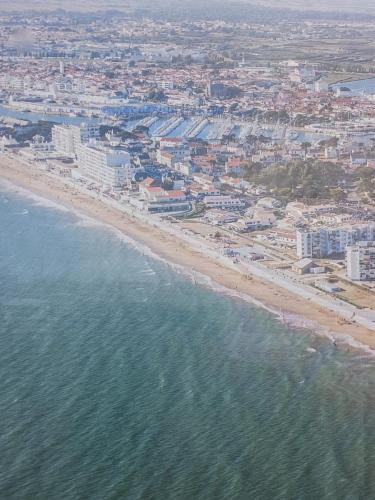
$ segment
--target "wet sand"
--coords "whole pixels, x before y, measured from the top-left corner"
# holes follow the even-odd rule
[[[260,278],[242,276],[240,272],[225,265],[211,257],[191,248],[187,242],[147,223],[143,222],[97,200],[75,189],[61,178],[28,166],[16,158],[3,155],[0,158],[0,177],[18,186],[31,191],[40,196],[56,202],[117,229],[124,234],[145,245],[160,257],[172,263],[209,277],[213,282],[239,294],[243,294],[259,302],[275,312],[295,316],[300,319],[297,323],[312,328],[330,333],[337,339],[351,337],[356,342],[375,349],[375,333],[360,325],[346,322],[334,312],[319,306],[281,287]]]

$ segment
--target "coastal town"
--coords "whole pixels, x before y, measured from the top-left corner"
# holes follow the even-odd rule
[[[219,21],[170,21],[125,14],[77,16],[53,12],[47,15],[32,14],[26,19],[10,13],[0,15],[0,176],[12,181],[12,172],[52,180],[74,196],[84,195],[130,218],[161,231],[238,273],[238,279],[262,280],[336,314],[342,327],[357,324],[375,332],[375,62],[371,50],[365,51],[359,45],[373,38],[374,30],[370,21],[295,21],[275,23]],[[322,40],[343,46],[339,54],[333,46],[331,55],[323,46]],[[342,43],[349,35],[358,37],[358,46]]]

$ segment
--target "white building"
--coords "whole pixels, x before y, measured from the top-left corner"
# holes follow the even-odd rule
[[[187,162],[190,158],[189,153],[190,155],[189,149],[184,147],[178,147],[174,148],[168,148],[158,149],[156,153],[156,160],[161,164],[167,166],[172,169],[175,163],[184,161],[186,158]]]
[[[239,220],[233,225],[233,229],[240,232],[248,232],[255,231],[271,227],[273,222],[269,219],[251,218],[247,217]]]
[[[158,88],[160,88],[164,90],[173,90],[174,88],[174,82],[172,81],[162,81],[157,83]]]
[[[92,139],[96,139],[100,137],[99,125],[95,123],[84,122],[77,126],[70,126],[73,128],[73,132],[77,138],[77,140],[79,136],[81,142],[84,143],[88,142]]]
[[[233,208],[237,209],[245,207],[245,203],[241,200],[237,198],[233,198],[230,196],[222,196],[204,196],[203,202],[207,208]]]
[[[26,83],[24,78],[7,74],[2,74],[0,77],[0,88],[3,90],[13,91],[21,93],[23,93],[24,90],[26,85],[24,84]]]
[[[189,160],[182,162],[178,162],[174,165],[174,169],[182,174],[187,177],[191,177],[193,174],[195,170],[193,162],[190,160]]]
[[[140,184],[140,192],[141,198],[137,204],[138,207],[150,213],[181,212],[186,212],[191,210],[191,205],[183,191],[177,189],[169,190],[165,190],[159,186],[153,186],[152,179],[147,179]]]
[[[298,83],[307,82],[315,79],[315,70],[309,68],[304,66],[300,66],[296,68],[290,73],[290,80],[295,83]]]
[[[105,147],[97,144],[80,144],[77,149],[78,166],[83,176],[90,178],[105,187],[114,190],[120,189],[129,184],[133,178],[135,171],[131,164],[129,152],[122,150]]]
[[[330,227],[315,229],[298,229],[296,232],[296,238],[297,254],[299,258],[321,258],[345,252],[347,246],[355,243],[359,241],[375,241],[375,223],[370,224],[361,224],[339,227]]]
[[[99,126],[95,124],[85,122],[78,126],[72,125],[66,125],[62,124],[56,125],[52,128],[52,142],[57,151],[68,156],[75,156],[77,153],[77,148],[79,144],[88,142],[92,139],[95,139],[99,137]]]
[[[314,88],[315,92],[328,92],[329,90],[329,84],[328,80],[324,79],[325,78],[320,78],[314,82]]]
[[[75,150],[74,137],[71,128],[67,125],[54,125],[52,129],[52,142],[54,146],[58,152],[68,156],[74,156]]]
[[[347,275],[349,279],[359,281],[375,280],[375,242],[363,241],[365,242],[359,242],[354,245],[349,245],[347,248],[346,260],[347,268]]]
[[[321,242],[321,236],[320,231],[300,230],[296,230],[296,248],[297,256],[301,259],[307,258],[320,257],[321,251],[320,240]]]
[[[54,145],[51,143],[44,141],[43,137],[39,136],[35,136],[31,142],[30,143],[30,149],[35,159],[46,159],[50,157],[50,155],[54,153]]]
[[[82,94],[86,92],[86,87],[84,82],[80,80],[71,79],[62,75],[52,85],[54,91],[60,93],[78,93]]]

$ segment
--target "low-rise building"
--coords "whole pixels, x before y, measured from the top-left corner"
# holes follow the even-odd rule
[[[144,197],[143,204],[143,209],[150,213],[180,212],[184,212],[190,210],[191,206],[189,201],[188,201],[184,192],[180,190],[165,190],[160,187],[144,187],[142,191]]]
[[[325,266],[320,266],[316,264],[313,260],[306,258],[305,258],[295,262],[292,266],[292,270],[296,273],[301,275],[309,273],[314,274],[321,274],[326,272],[326,270]]]
[[[188,161],[178,162],[174,165],[174,169],[182,174],[187,177],[191,177],[195,170],[194,165],[191,160],[186,160]]]
[[[293,272],[294,272],[298,274],[304,274],[309,273],[311,269],[314,264],[314,261],[308,258],[304,258],[294,263],[292,267]]]
[[[189,188],[190,194],[194,197],[198,199],[202,199],[209,196],[220,196],[221,193],[220,190],[212,186],[208,186],[202,185],[196,183],[192,183]]]
[[[237,209],[244,208],[246,204],[242,200],[237,198],[233,198],[230,196],[204,196],[203,201],[207,208],[228,208]]]

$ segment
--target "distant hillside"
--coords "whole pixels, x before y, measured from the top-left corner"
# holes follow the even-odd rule
[[[375,1],[362,0],[241,0],[121,0],[13,0],[0,0],[0,9],[6,11],[26,10],[41,11],[62,9],[68,11],[92,12],[99,10],[113,10],[142,15],[150,15],[156,18],[182,20],[213,19],[221,19],[231,21],[241,21],[258,22],[274,20],[311,20],[315,19],[362,20],[367,20],[369,14],[375,16]]]
[[[242,0],[246,3],[251,3],[255,5],[260,5],[279,8],[281,7],[300,10],[305,11],[303,10],[331,11],[344,12],[342,11],[361,13],[375,13],[375,2],[371,0],[308,0],[310,1],[302,0],[250,0],[252,1]]]

